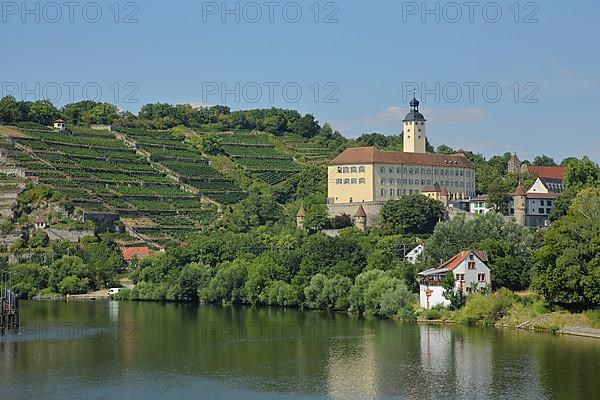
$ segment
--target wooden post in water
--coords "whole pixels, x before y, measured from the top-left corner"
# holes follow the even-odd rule
[[[12,290],[12,274],[8,272],[3,272],[1,277],[0,286],[0,330],[18,328],[19,324],[18,307],[18,300],[16,295]]]

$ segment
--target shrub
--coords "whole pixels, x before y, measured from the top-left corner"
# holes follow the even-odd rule
[[[499,291],[490,295],[476,294],[467,297],[466,305],[459,314],[459,320],[468,323],[475,323],[480,322],[486,324],[492,324],[497,320],[503,317],[506,312],[510,309],[515,300],[515,296],[507,289],[500,289]]]

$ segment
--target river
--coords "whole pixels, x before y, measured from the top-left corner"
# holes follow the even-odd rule
[[[21,302],[21,327],[19,332],[6,332],[0,339],[0,399],[250,399],[480,399],[551,398],[592,399],[600,393],[600,340],[491,328],[430,325],[360,318],[341,314],[269,308],[226,307],[134,302]]]

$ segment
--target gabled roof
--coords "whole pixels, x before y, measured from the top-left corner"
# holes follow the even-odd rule
[[[57,123],[65,123],[65,121],[61,119],[58,119],[54,121]]]
[[[478,258],[484,263],[488,261],[488,257],[486,252],[482,251],[461,251],[443,263],[439,266],[425,271],[420,272],[418,275],[431,275],[445,273],[449,271],[453,271],[455,269],[463,262],[465,258],[471,254],[473,254]]]
[[[360,205],[357,210],[354,216],[357,217],[367,217],[367,215],[362,205]]]
[[[130,261],[135,258],[140,260],[146,257],[152,253],[148,247],[122,247],[120,248],[122,256],[125,261]]]
[[[305,217],[306,213],[306,212],[303,206],[301,205],[298,211],[296,216],[299,217]]]
[[[415,153],[387,151],[381,151],[374,147],[358,147],[354,148],[349,148],[345,150],[330,162],[329,165],[368,164],[376,163],[385,164],[418,165],[422,165],[446,167],[474,168],[473,163],[462,154],[448,155],[425,153]]]
[[[562,181],[564,175],[566,171],[566,167],[552,166],[528,166],[528,171],[537,177],[542,178],[557,179]]]

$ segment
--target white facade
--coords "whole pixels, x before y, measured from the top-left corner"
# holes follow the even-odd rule
[[[427,270],[418,274],[420,279],[420,297],[419,302],[422,309],[429,309],[438,305],[448,306],[449,302],[443,297],[443,291],[442,282],[446,273],[452,271],[454,277],[456,290],[461,291],[465,295],[473,293],[474,289],[478,291],[491,286],[491,272],[483,260],[471,251],[464,251],[459,253],[438,267]]]
[[[469,203],[469,211],[474,214],[481,214],[479,215],[487,214],[487,213],[492,210],[487,206],[487,199],[484,199],[480,197],[472,199]]]
[[[419,245],[413,249],[407,254],[406,253],[405,260],[411,264],[415,264],[417,260],[418,256],[422,254],[424,250],[424,246],[423,245]]]
[[[549,191],[540,178],[537,178],[537,179],[527,193],[549,193]]]

